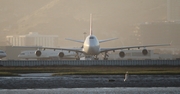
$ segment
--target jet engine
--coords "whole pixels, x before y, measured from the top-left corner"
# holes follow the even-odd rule
[[[143,49],[142,52],[143,55],[147,55],[148,53],[147,49]]]
[[[121,58],[125,57],[125,55],[124,51],[120,51],[119,54],[119,55]]]
[[[38,55],[38,57],[42,55],[40,54],[42,54],[40,50],[37,50],[35,53],[37,57]]]
[[[60,58],[63,58],[64,57],[64,53],[62,52],[60,52],[59,55]]]

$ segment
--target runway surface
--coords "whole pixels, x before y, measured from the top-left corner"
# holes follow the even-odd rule
[[[3,89],[41,89],[60,88],[101,88],[106,87],[104,88],[121,87],[180,87],[180,75],[129,75],[127,80],[124,83],[124,75],[74,75],[58,76],[54,76],[56,77],[51,76],[51,73],[47,73],[41,74],[21,74],[21,77],[0,77],[0,88]]]
[[[180,92],[180,88],[176,87],[153,87],[149,88],[139,87],[132,88],[134,87],[124,87],[126,88],[119,87],[121,88],[118,87],[114,88],[64,88],[48,89],[4,89],[0,90],[0,94],[179,94]]]

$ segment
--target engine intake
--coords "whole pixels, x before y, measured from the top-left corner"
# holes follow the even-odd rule
[[[143,49],[142,52],[143,55],[147,55],[148,53],[147,49]]]
[[[121,58],[125,57],[125,53],[122,51],[120,51],[119,55]]]
[[[64,53],[62,52],[60,52],[59,55],[60,58],[63,58],[64,57]]]
[[[40,54],[42,54],[40,50],[37,50],[35,53],[37,57],[38,55],[38,57],[42,55]]]

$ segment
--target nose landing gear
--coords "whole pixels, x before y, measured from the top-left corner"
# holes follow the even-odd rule
[[[96,54],[94,60],[99,60],[98,56],[97,58],[98,54],[97,56]]]

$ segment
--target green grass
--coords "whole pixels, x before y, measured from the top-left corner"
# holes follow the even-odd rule
[[[177,67],[173,66],[149,66],[151,67],[143,66],[145,67],[139,66],[130,67],[112,66],[43,66],[39,67],[0,67],[0,76],[7,75],[17,76],[17,74],[22,73],[55,73],[52,75],[56,76],[61,75],[124,75],[127,70],[130,73],[128,74],[137,75],[180,75],[180,68],[178,65]]]
[[[65,72],[60,72],[53,74],[54,76],[63,75],[124,75],[127,70],[129,74],[134,75],[180,75],[180,69],[177,67],[86,67],[84,68],[75,68],[75,71]]]
[[[0,72],[0,76],[19,76],[19,75],[15,73],[5,72]]]

